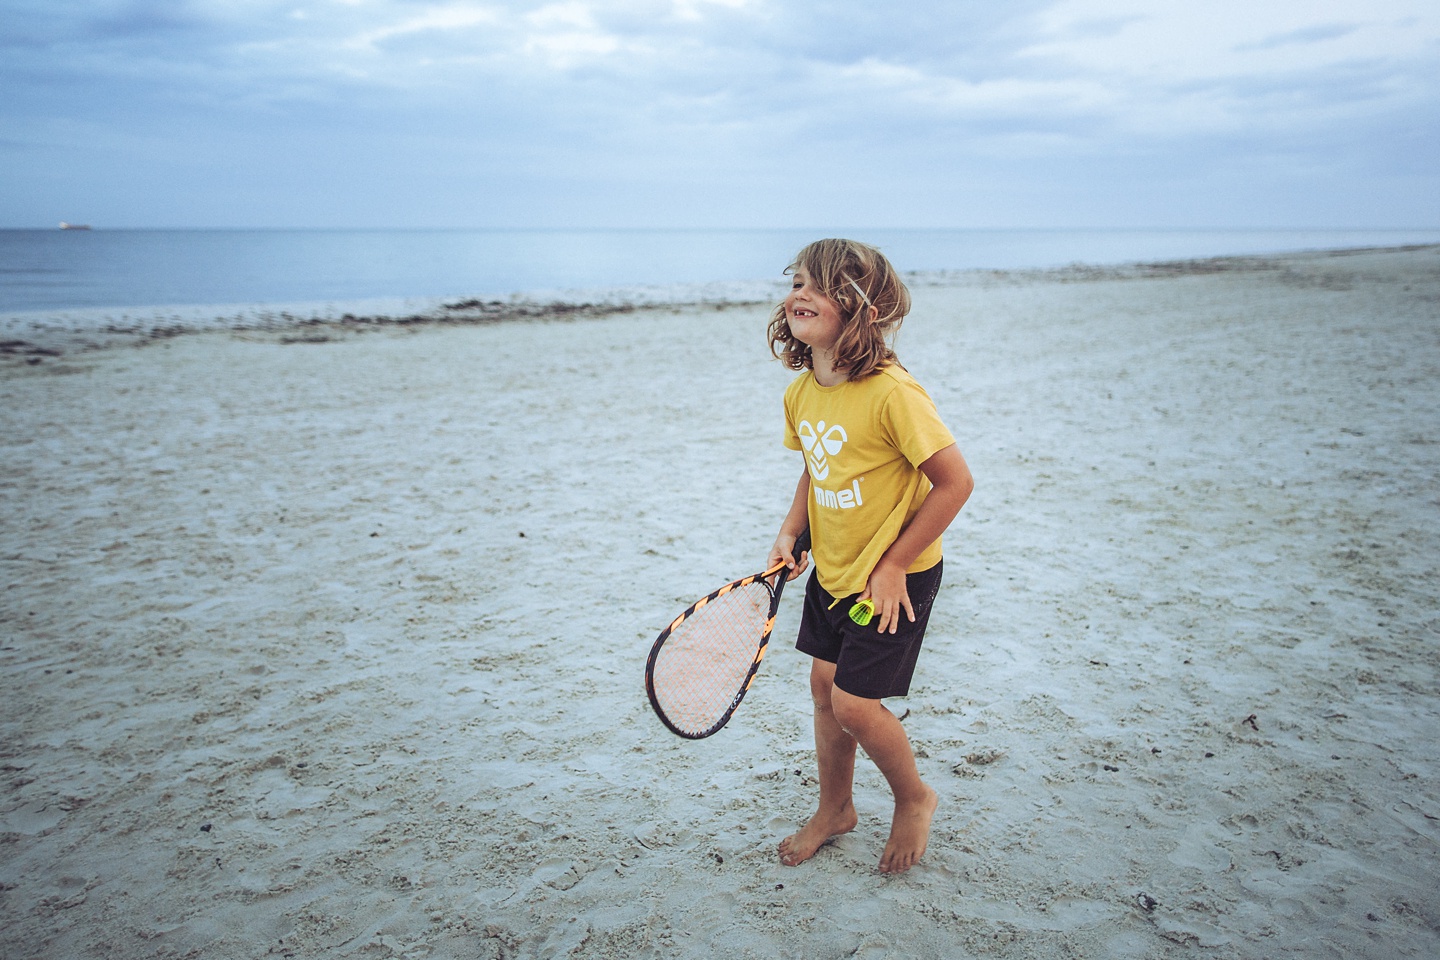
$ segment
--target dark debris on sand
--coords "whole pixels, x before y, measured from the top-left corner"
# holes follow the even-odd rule
[[[44,358],[125,345],[142,346],[191,333],[223,331],[285,344],[321,344],[345,339],[345,335],[371,330],[417,328],[428,326],[473,326],[515,321],[570,321],[647,311],[660,312],[702,306],[718,310],[755,305],[747,301],[719,301],[699,303],[621,303],[504,301],[469,299],[441,305],[432,310],[407,314],[358,314],[349,312],[336,316],[303,316],[284,311],[260,311],[193,325],[175,317],[113,321],[86,333],[56,329],[47,332],[45,345],[18,339],[0,340],[0,360],[12,357],[37,365]]]

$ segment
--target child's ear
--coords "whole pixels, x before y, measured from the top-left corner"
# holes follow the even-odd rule
[[[869,323],[874,324],[878,322],[879,316],[878,308],[873,305],[868,305],[866,309],[867,318]]]

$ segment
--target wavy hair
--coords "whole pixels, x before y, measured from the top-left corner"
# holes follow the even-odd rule
[[[804,246],[784,272],[804,271],[818,290],[836,304],[843,325],[836,347],[836,367],[853,380],[860,380],[897,361],[891,342],[911,306],[910,293],[894,268],[878,249],[855,241],[840,239],[822,239]],[[768,327],[771,353],[792,370],[814,369],[811,347],[795,338],[789,326],[783,302],[773,310]]]

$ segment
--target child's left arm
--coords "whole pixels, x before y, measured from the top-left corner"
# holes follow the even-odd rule
[[[906,570],[925,549],[943,534],[970,496],[974,485],[971,473],[957,446],[953,444],[931,455],[919,468],[932,483],[932,488],[912,520],[877,563],[861,596],[874,600],[879,632],[896,633],[902,610],[913,623],[915,616],[906,587]]]

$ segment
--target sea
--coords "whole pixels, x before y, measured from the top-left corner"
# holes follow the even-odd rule
[[[721,229],[224,230],[98,229],[0,229],[0,314],[38,319],[58,315],[160,312],[181,306],[192,312],[246,305],[327,305],[332,311],[353,304],[470,298],[486,300],[615,298],[635,294],[649,300],[694,300],[697,294],[742,298],[755,282],[775,283],[796,251],[810,240],[827,235],[851,236],[879,246],[902,271],[1047,268],[1076,264],[1111,264],[1345,248],[1440,243],[1440,230]]]

